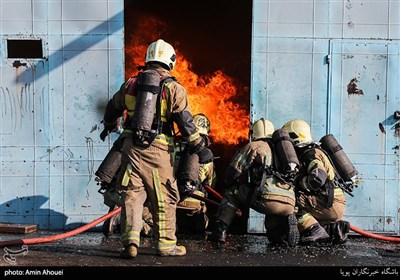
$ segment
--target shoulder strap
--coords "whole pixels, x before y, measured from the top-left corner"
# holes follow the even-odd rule
[[[153,127],[156,128],[157,132],[160,133],[162,129],[161,114],[161,103],[163,90],[164,84],[170,81],[175,80],[176,82],[176,78],[171,76],[167,76],[160,81],[159,92],[157,97],[156,110],[156,115],[155,119],[153,123]]]
[[[132,77],[128,79],[128,80],[125,84],[125,94],[130,95],[132,96],[136,94],[137,82],[137,77]]]

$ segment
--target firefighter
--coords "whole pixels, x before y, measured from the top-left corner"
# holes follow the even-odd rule
[[[174,175],[173,161],[174,145],[173,132],[175,123],[188,144],[191,153],[198,155],[200,164],[213,161],[213,155],[210,149],[206,147],[204,138],[196,131],[189,105],[187,91],[170,73],[176,62],[176,54],[174,48],[161,38],[149,45],[146,52],[144,68],[138,75],[127,80],[113,96],[107,105],[103,120],[104,124],[112,129],[115,125],[116,120],[124,110],[128,110],[128,118],[125,131],[131,135],[125,138],[122,147],[121,169],[118,174],[117,183],[122,200],[121,219],[121,242],[125,249],[121,253],[121,258],[132,258],[136,257],[140,241],[140,232],[142,225],[143,204],[148,198],[152,207],[150,208],[153,220],[153,232],[156,243],[156,253],[161,256],[182,256],[186,254],[186,247],[177,245],[176,230],[176,206],[179,199],[179,194]]]
[[[207,163],[199,164],[198,154],[191,154],[189,149],[186,148],[184,141],[178,141],[175,149],[176,153],[175,158],[175,177],[176,177],[181,200],[177,205],[177,232],[181,233],[204,234],[208,225],[209,219],[206,212],[207,208],[205,202],[190,196],[192,194],[202,197],[207,197],[206,185],[214,189],[216,182],[216,174],[213,161]],[[210,130],[210,121],[204,114],[200,113],[193,116],[193,121],[197,130],[207,141],[206,147],[211,147],[211,141],[208,137]],[[144,236],[150,230],[152,223],[147,222],[148,220],[152,221],[151,214],[147,212],[148,214],[143,216],[144,224],[142,231]]]
[[[272,243],[277,244],[288,245],[294,247],[298,244],[299,235],[295,213],[295,195],[293,185],[287,182],[277,175],[273,163],[274,159],[271,141],[274,130],[273,124],[268,120],[261,118],[252,124],[251,135],[251,141],[245,145],[235,154],[226,170],[224,182],[225,194],[218,208],[215,218],[215,226],[210,237],[211,241],[224,243],[226,239],[226,233],[235,215],[237,209],[244,207],[249,207],[260,213],[265,214],[265,223],[268,240]],[[249,175],[249,183],[241,183],[240,179]]]
[[[213,161],[205,164],[200,164],[196,154],[191,154],[185,147],[182,152],[177,153],[176,160],[176,167],[177,165],[176,176],[181,197],[177,210],[177,226],[179,232],[187,232],[197,234],[204,234],[208,225],[209,219],[206,212],[207,208],[204,201],[189,196],[189,194],[194,194],[203,197],[207,197],[206,185],[214,189],[216,182],[216,175]],[[204,114],[200,113],[192,116],[198,132],[207,140],[207,147],[211,147],[211,140],[209,139],[210,127],[210,121]]]
[[[344,214],[346,205],[346,196],[342,189],[335,184],[335,168],[331,163],[329,159],[321,148],[318,142],[313,141],[309,124],[303,120],[296,119],[288,122],[283,126],[288,132],[294,143],[301,166],[299,174],[296,180],[296,197],[299,210],[297,215],[300,234],[300,243],[305,244],[330,241],[337,243],[345,243],[349,229],[349,222],[341,220]]]

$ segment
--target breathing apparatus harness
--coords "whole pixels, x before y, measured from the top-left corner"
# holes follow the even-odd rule
[[[261,180],[257,190],[261,195],[265,193],[265,183],[268,176],[273,176],[285,184],[289,185],[294,189],[295,187],[294,182],[296,178],[298,171],[298,161],[296,153],[290,153],[290,146],[286,146],[289,153],[281,153],[282,147],[283,141],[287,140],[293,143],[290,137],[275,137],[275,131],[272,139],[266,138],[262,140],[268,143],[272,151],[274,156],[272,160],[272,164],[268,166],[267,160],[265,160],[262,172]],[[292,168],[288,168],[287,166],[283,167],[283,162],[288,163],[295,163],[295,167],[291,164]],[[294,152],[294,146],[292,145],[293,149]],[[280,153],[277,153],[279,149]]]
[[[320,194],[326,198],[326,205],[328,208],[332,207],[334,198],[334,188],[338,187],[348,194],[353,197],[352,191],[357,185],[350,181],[345,181],[342,175],[338,171],[338,164],[348,164],[348,162],[341,161],[334,161],[331,156],[325,149],[329,148],[323,145],[319,142],[313,142],[302,148],[304,150],[301,156],[301,163],[304,165],[305,164],[303,159],[305,159],[316,149],[322,151],[326,156],[333,167],[335,175],[333,179],[326,179],[325,184],[317,189],[313,188],[306,188],[305,190],[303,184],[296,184],[302,186],[301,190],[296,189],[301,192],[304,191],[307,193],[316,194]],[[303,170],[307,168],[308,166],[303,166]]]
[[[132,84],[127,85],[127,90],[134,94],[142,94],[139,104],[144,105],[145,109],[152,112],[152,115],[144,115],[144,112],[136,109],[139,106],[135,106],[135,111],[140,116],[144,118],[138,121],[140,125],[155,128],[152,130],[143,130],[139,128],[133,129],[133,135],[135,144],[144,147],[149,146],[159,132],[163,131],[163,123],[161,120],[161,102],[163,85],[167,82],[173,80],[177,81],[175,77],[168,76],[160,81],[160,76],[154,69],[151,76],[146,77],[141,75],[148,75],[146,71],[140,72],[137,78],[132,81]],[[124,110],[122,116],[118,117],[113,129],[106,126],[99,137],[104,141],[106,136],[111,132],[115,132],[121,136],[114,142],[113,146],[104,159],[96,172],[96,180],[101,187],[98,192],[104,196],[104,200],[106,205],[113,207],[120,204],[119,195],[116,189],[116,177],[120,167],[121,161],[123,139],[128,135],[121,135],[125,128],[129,128],[132,124],[133,118],[128,116],[127,110]],[[154,107],[149,109],[149,102],[145,103],[145,96],[158,99],[148,99]],[[149,81],[153,82],[153,85],[145,83]],[[145,121],[149,121],[151,116],[151,123]],[[158,86],[154,85],[157,81]],[[139,81],[139,76],[141,77]]]
[[[306,186],[297,180],[301,180],[305,175],[309,176],[308,172],[304,172],[308,167],[309,161],[315,159],[314,154],[316,150],[320,150],[324,152],[322,148],[320,147],[320,143],[316,142],[312,142],[300,148],[300,165],[301,163],[300,173],[297,179],[296,184],[299,188],[296,188],[296,192],[309,194],[320,195],[326,198],[326,205],[329,209],[333,205],[334,191],[334,186],[333,180],[325,179],[324,185],[313,186],[312,184],[308,184],[308,186]]]

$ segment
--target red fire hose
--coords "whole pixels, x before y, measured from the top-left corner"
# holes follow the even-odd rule
[[[68,232],[63,233],[51,236],[39,237],[35,238],[19,239],[4,241],[0,242],[0,248],[8,246],[23,245],[39,244],[44,243],[48,243],[62,239],[70,237],[83,232],[108,219],[121,212],[121,207],[119,207],[109,212],[105,215],[81,227]],[[222,196],[214,190],[209,187],[208,188],[213,191],[214,195],[221,199],[222,199]],[[218,205],[218,203],[211,200],[205,201],[211,203]],[[205,199],[200,196],[196,198]]]
[[[83,232],[108,219],[121,212],[121,206],[112,211],[88,224],[74,230],[56,235],[52,236],[22,239],[11,240],[0,242],[0,248],[8,246],[21,245],[29,245],[34,244],[47,243],[66,238],[70,237]],[[350,230],[351,230],[364,236],[381,240],[393,242],[400,242],[400,238],[396,237],[385,236],[371,233],[360,229],[354,226],[350,225]],[[210,189],[213,191],[214,195],[221,199],[223,198],[219,193],[209,187],[205,187]],[[205,199],[200,196],[196,196],[196,198]],[[237,213],[238,217],[241,214]],[[210,203],[211,201],[205,201]]]
[[[215,190],[208,185],[204,185],[205,188],[207,192],[209,192],[219,199],[220,202],[223,198],[224,197]],[[242,211],[239,209],[236,210],[236,215],[240,217],[241,215],[242,217]]]
[[[368,237],[381,240],[393,242],[400,242],[400,238],[396,237],[387,236],[381,235],[376,234],[365,231],[362,230],[354,226],[350,225],[350,230],[351,230],[362,235],[366,237]]]
[[[203,201],[217,206],[219,205],[219,203],[207,198],[191,193],[188,193],[187,196]],[[235,214],[240,217],[241,215],[242,217],[242,213],[240,209],[237,209]]]
[[[400,242],[400,238],[381,235],[375,234],[365,231],[362,230],[354,226],[350,225],[350,230],[351,230],[362,235],[366,237],[368,237],[381,240],[393,242]],[[205,189],[216,197],[220,200],[222,200],[223,197],[217,192],[208,185],[205,185]]]
[[[58,240],[70,237],[85,231],[121,212],[121,207],[119,207],[101,217],[93,221],[92,222],[81,227],[71,231],[59,234],[53,236],[39,237],[35,238],[21,239],[12,240],[0,242],[0,247],[3,247],[17,245],[26,245],[44,243],[52,242]]]
[[[208,185],[204,185],[204,186],[206,190],[206,191],[210,193],[216,197],[220,200],[222,200],[222,198],[223,198],[221,194],[220,194]]]

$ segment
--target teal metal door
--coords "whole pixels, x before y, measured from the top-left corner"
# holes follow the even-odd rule
[[[333,40],[330,45],[330,56],[328,102],[328,122],[327,131],[335,136],[359,172],[360,185],[354,191],[354,197],[348,196],[348,204],[345,216],[354,226],[374,232],[399,233],[399,133],[400,129],[398,116],[400,108],[399,62],[399,44],[386,41]]]

